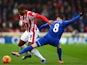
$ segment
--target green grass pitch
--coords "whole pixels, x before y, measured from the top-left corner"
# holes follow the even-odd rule
[[[42,63],[41,63],[40,59],[36,57],[33,55],[32,54],[32,58],[31,58],[24,60],[21,59],[22,56],[18,58],[18,57],[11,55],[11,52],[14,51],[18,51],[21,49],[15,44],[0,44],[0,65],[43,65]],[[87,44],[64,44],[63,46],[62,44],[63,56],[64,64],[62,64],[63,65],[87,65]],[[44,65],[61,65],[61,64],[58,64],[57,59],[58,61],[56,50],[56,48],[48,45],[46,46],[45,46],[38,48],[38,49],[43,56],[47,59],[47,63],[45,64]],[[11,63],[9,64],[3,64],[2,61],[2,57],[6,55],[9,55],[12,59]]]

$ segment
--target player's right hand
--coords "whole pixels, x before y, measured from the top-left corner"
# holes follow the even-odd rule
[[[53,20],[49,20],[48,23],[49,25],[53,23]]]

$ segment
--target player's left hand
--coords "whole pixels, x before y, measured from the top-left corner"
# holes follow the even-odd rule
[[[84,12],[81,12],[79,13],[81,17],[82,16],[84,15]]]

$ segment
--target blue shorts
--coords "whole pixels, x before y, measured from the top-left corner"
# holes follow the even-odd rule
[[[55,38],[48,34],[45,35],[45,36],[37,40],[36,43],[38,46],[41,46],[49,44],[56,47],[59,45],[59,39]]]

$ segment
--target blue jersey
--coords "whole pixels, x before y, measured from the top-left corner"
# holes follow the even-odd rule
[[[64,28],[68,26],[70,24],[74,22],[80,18],[80,15],[79,15],[75,17],[70,20],[61,21],[59,20],[54,21],[50,26],[50,29],[49,30],[47,34],[39,40],[38,40],[37,44],[39,41],[39,44],[43,45],[47,43],[52,44],[50,45],[57,46],[59,43],[59,41],[64,31]],[[43,25],[38,29],[42,30],[40,29],[48,26],[49,26],[48,24],[44,24],[46,25]]]
[[[63,23],[63,22],[58,21],[54,21],[53,24],[50,25],[50,28],[48,34],[52,36],[54,38],[60,39],[61,36],[64,31],[65,26],[64,28]]]

